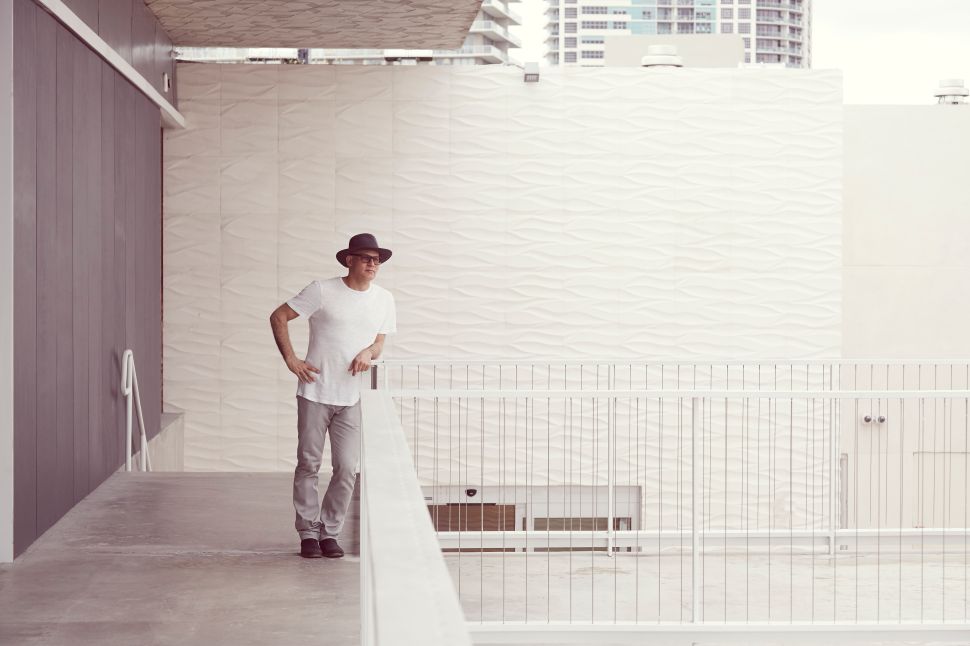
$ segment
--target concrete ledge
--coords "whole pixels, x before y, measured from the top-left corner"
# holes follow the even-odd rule
[[[361,604],[361,643],[408,646],[419,644],[430,646],[471,646],[472,642],[465,624],[463,612],[444,561],[415,471],[403,430],[392,398],[384,391],[365,390],[361,393],[362,433],[360,504]]]
[[[576,623],[499,624],[495,623],[468,624],[476,646],[524,645],[551,646],[606,644],[610,646],[656,644],[667,646],[695,646],[700,643],[708,644],[746,646],[750,644],[776,644],[814,646],[823,643],[846,645],[852,644],[867,645],[879,644],[883,646],[911,644],[932,644],[936,646],[966,644],[966,624],[899,624],[893,625],[870,623],[826,625],[817,623],[767,624],[713,623],[705,625],[664,623],[656,624],[594,624]]]
[[[161,416],[161,425],[160,432],[153,438],[149,440],[149,454],[153,472],[184,472],[184,413],[178,412],[163,412]],[[132,459],[132,465],[138,465],[140,460],[140,450],[134,452]]]

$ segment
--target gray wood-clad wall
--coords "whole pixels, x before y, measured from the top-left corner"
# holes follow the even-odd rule
[[[120,358],[127,347],[134,350],[147,427],[157,433],[161,410],[161,134],[158,108],[58,22],[30,0],[14,0],[15,321],[14,542],[17,555],[120,466],[124,458],[124,400],[120,393]]]
[[[83,21],[151,83],[173,106],[177,106],[176,95],[176,70],[173,44],[154,14],[147,8],[143,0],[65,0],[65,4]],[[171,89],[166,95],[163,86],[163,75],[166,71],[172,80]]]

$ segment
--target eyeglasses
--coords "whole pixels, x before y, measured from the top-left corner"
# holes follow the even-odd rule
[[[376,266],[381,264],[380,256],[373,256],[366,254],[348,254],[348,255],[357,257],[361,259],[365,264],[372,264]]]

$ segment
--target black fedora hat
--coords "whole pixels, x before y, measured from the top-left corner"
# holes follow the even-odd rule
[[[382,248],[378,245],[375,236],[369,233],[360,233],[351,237],[348,244],[348,248],[340,251],[336,254],[336,258],[341,265],[347,267],[346,258],[348,255],[360,250],[373,250],[378,252],[381,264],[385,262],[392,256],[391,250]]]

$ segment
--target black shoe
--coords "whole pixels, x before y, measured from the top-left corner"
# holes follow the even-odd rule
[[[344,556],[344,552],[337,542],[334,538],[324,538],[319,541],[319,549],[324,557],[331,558],[340,558]]]
[[[320,558],[324,555],[321,551],[321,544],[316,539],[309,538],[301,540],[300,556],[306,558]]]

